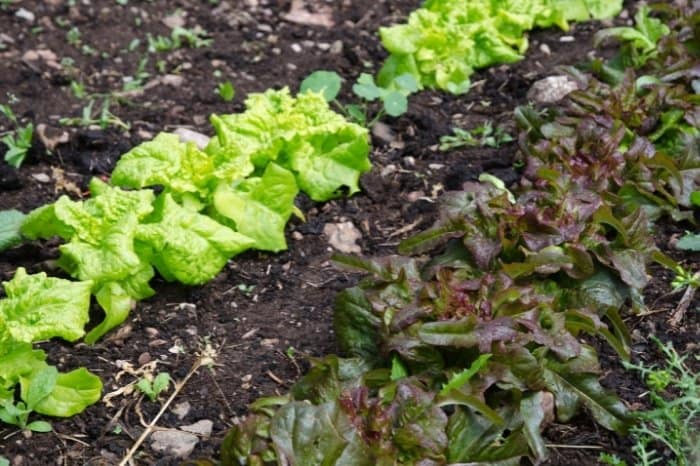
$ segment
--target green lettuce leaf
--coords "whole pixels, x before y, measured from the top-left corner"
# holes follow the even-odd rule
[[[25,217],[24,214],[16,210],[7,210],[3,211],[0,211],[0,252],[15,246],[21,242],[21,238],[20,229]]]
[[[332,111],[322,95],[314,93],[305,93],[293,98],[285,88],[279,91],[271,90],[261,94],[252,94],[246,101],[246,111],[240,114],[212,116],[211,120],[216,129],[217,137],[212,139],[206,151],[216,159],[223,158],[226,153],[249,159],[261,173],[272,160],[282,167],[293,172],[300,188],[314,200],[323,201],[337,196],[339,188],[346,186],[351,194],[359,190],[358,181],[360,175],[370,169],[368,133],[365,128],[348,122],[340,115]]]
[[[158,199],[153,217],[146,223],[139,225],[136,232],[136,237],[148,253],[149,258],[164,278],[191,285],[202,284],[214,278],[230,258],[246,250],[254,244],[253,240],[227,227],[204,215],[189,210],[175,202],[170,194],[163,194]]]
[[[206,204],[213,188],[219,180],[231,182],[245,178],[253,172],[254,168],[249,157],[245,156],[241,150],[235,150],[238,146],[228,145],[226,150],[217,151],[215,158],[199,150],[194,143],[182,143],[178,135],[167,133],[161,133],[151,141],[143,143],[122,156],[116,166],[111,177],[111,182],[116,185],[128,188],[140,188],[156,186],[163,186],[176,200],[186,202],[190,200]]]
[[[22,377],[47,367],[45,362],[46,356],[44,351],[33,349],[32,344],[27,342],[23,342],[12,339],[5,338],[0,349],[0,400],[14,397],[14,389],[12,392],[3,394],[2,389],[10,391],[20,381]],[[1,321],[0,325],[4,325]]]
[[[83,336],[85,325],[89,318],[90,291],[92,286],[90,281],[73,282],[48,276],[44,273],[28,275],[25,269],[20,267],[11,281],[2,283],[8,298],[0,300],[0,315],[4,319],[7,331],[15,340],[29,343],[40,340],[57,337],[73,342]]]
[[[284,229],[289,218],[294,210],[294,202],[298,189],[294,175],[289,171],[274,163],[270,163],[261,177],[249,178],[234,187],[222,184],[214,196],[214,207],[218,213],[233,221],[237,231],[255,241],[253,247],[260,250],[277,251],[285,250],[287,246],[284,234]]]
[[[84,368],[79,368],[67,373],[58,373],[51,391],[44,396],[36,403],[32,404],[34,411],[41,414],[58,417],[70,417],[83,411],[86,407],[95,403],[100,399],[102,391],[102,383],[98,377]],[[21,393],[22,398],[28,402],[29,390],[32,385],[33,377],[22,378]]]
[[[93,196],[84,202],[75,202],[64,196],[55,203],[38,209],[29,214],[22,228],[22,233],[30,239],[51,237],[57,235],[69,242],[59,247],[61,254],[57,264],[72,276],[84,281],[92,281],[92,290],[106,314],[104,322],[86,336],[86,342],[93,343],[110,329],[122,322],[136,301],[152,296],[154,292],[148,284],[154,273],[153,269],[140,252],[136,251],[134,242],[137,226],[153,209],[154,194],[151,190],[125,191],[94,178],[89,185]]]

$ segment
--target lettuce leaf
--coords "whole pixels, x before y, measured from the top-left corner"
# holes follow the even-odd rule
[[[214,278],[230,258],[250,248],[254,243],[252,239],[240,234],[204,215],[189,210],[175,202],[170,194],[163,194],[158,199],[153,217],[146,223],[139,225],[136,231],[136,238],[144,247],[151,261],[166,280],[176,280],[191,285],[202,284]]]
[[[201,203],[207,203],[212,187],[216,186],[215,180],[223,180],[230,182],[244,178],[252,173],[254,168],[248,157],[240,157],[241,151],[220,151],[217,157],[213,157],[199,150],[194,143],[182,143],[178,135],[167,133],[161,133],[151,141],[143,143],[122,156],[112,173],[110,181],[115,185],[128,188],[139,188],[161,186],[177,200],[195,200]]]
[[[260,174],[273,161],[282,167],[293,172],[300,188],[316,201],[324,201],[338,196],[340,187],[346,186],[351,194],[359,190],[358,183],[360,175],[370,169],[368,132],[365,128],[347,121],[340,115],[331,110],[322,95],[314,93],[305,93],[293,98],[286,87],[280,91],[272,90],[259,94],[252,94],[246,101],[246,111],[240,114],[226,115],[213,115],[211,119],[217,133],[205,151],[219,160],[227,153],[250,159]],[[218,166],[226,166],[220,162]]]
[[[84,334],[83,328],[88,319],[91,282],[75,282],[47,277],[44,273],[29,275],[20,267],[11,281],[3,283],[8,298],[0,300],[0,407],[15,407],[15,385],[20,384],[20,395],[28,410],[54,416],[68,417],[81,412],[88,406],[98,401],[101,395],[102,384],[99,378],[85,369],[80,368],[66,374],[59,374],[56,368],[47,364],[45,351],[33,349],[32,342],[57,336],[73,342]]]
[[[285,250],[287,246],[284,234],[284,228],[294,209],[294,200],[298,192],[298,188],[293,174],[289,171],[274,163],[269,163],[262,177],[250,178],[233,188],[222,184],[214,196],[214,208],[220,214],[234,222],[236,230],[255,241],[253,247],[260,250],[277,251]]]
[[[92,282],[92,290],[106,314],[104,322],[87,335],[85,342],[92,343],[109,330],[123,321],[136,301],[152,296],[154,292],[148,284],[154,273],[152,267],[135,249],[134,240],[137,226],[153,209],[154,194],[151,190],[125,191],[108,185],[94,178],[89,185],[93,196],[88,201],[76,202],[63,195],[56,203],[38,209],[30,213],[22,227],[22,234],[31,239],[58,236],[69,242],[59,247],[61,254],[57,264],[72,276],[81,280]]]
[[[95,403],[101,398],[102,388],[102,383],[98,377],[84,368],[79,368],[67,373],[59,373],[50,393],[33,406],[33,410],[41,414],[57,417],[70,417],[83,411],[86,407]],[[21,397],[27,401],[29,388],[31,385],[32,377],[22,378],[21,387]]]
[[[56,337],[60,337],[68,341],[75,341],[84,335],[84,327],[89,318],[90,291],[92,286],[90,281],[73,282],[48,276],[44,273],[28,275],[25,269],[20,267],[11,281],[2,283],[8,298],[0,300],[0,315],[4,319],[7,330],[14,339],[23,342],[31,342]]]
[[[4,211],[0,211],[0,251],[3,251],[12,247],[20,243],[21,239],[20,229],[25,217],[24,214],[16,210],[6,210]]]

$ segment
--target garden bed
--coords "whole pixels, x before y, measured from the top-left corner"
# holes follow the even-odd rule
[[[362,235],[357,244],[365,256],[393,254],[400,241],[434,223],[438,196],[488,172],[510,184],[520,177],[514,168],[515,142],[495,148],[467,148],[440,152],[439,139],[455,127],[473,128],[490,121],[515,135],[512,113],[515,107],[526,103],[531,84],[554,73],[556,65],[576,65],[592,56],[592,35],[604,25],[593,22],[574,25],[570,31],[533,31],[526,59],[516,64],[489,69],[473,75],[474,89],[462,97],[427,90],[411,98],[408,112],[399,118],[385,117],[372,133],[372,170],[361,179],[362,193],[321,204],[302,196],[297,203],[307,220],[292,219],[286,230],[290,250],[278,254],[249,252],[234,259],[214,281],[196,288],[153,280],[157,295],[140,303],[125,323],[93,346],[52,341],[41,344],[61,371],[83,366],[102,377],[105,395],[137,379],[126,370],[157,362],[157,372],[168,372],[174,380],[182,380],[207,345],[216,351],[214,367],[197,370],[157,426],[174,429],[206,419],[214,422],[210,438],[200,440],[191,457],[212,457],[236,417],[246,413],[248,404],[260,396],[286,392],[308,365],[303,358],[337,352],[332,326],[333,302],[338,292],[357,282],[359,276],[338,270],[328,261],[334,251],[324,231],[325,225],[351,222]],[[100,2],[18,2],[0,11],[1,50],[0,102],[15,97],[14,112],[23,120],[46,125],[45,138],[37,137],[26,163],[18,170],[0,164],[0,209],[28,211],[66,194],[74,198],[87,195],[87,184],[92,177],[108,177],[119,156],[159,132],[185,128],[209,134],[208,114],[241,112],[246,94],[289,85],[295,92],[303,78],[317,69],[335,70],[350,82],[361,72],[375,72],[386,55],[375,33],[379,27],[401,21],[421,3],[417,1],[378,1],[308,2],[316,20],[334,25],[308,25],[309,17],[290,15],[290,2],[257,0],[209,2],[194,1]],[[149,421],[161,406],[131,393],[102,401],[69,420],[52,420],[53,433],[25,435],[10,426],[0,425],[0,453],[14,465],[71,464],[117,464],[143,430],[139,415]],[[650,333],[673,343],[680,352],[692,354],[697,343],[698,321],[694,302],[680,328],[671,328],[666,321],[681,295],[671,293],[672,272],[653,266],[653,280],[644,292],[650,315],[625,319],[633,334],[633,355],[651,365],[661,356],[646,338]],[[567,425],[552,424],[546,432],[551,465],[595,464],[602,450],[629,458],[629,443],[582,415]],[[0,254],[0,279],[9,280],[20,265],[30,272],[55,271],[56,243],[30,243]],[[641,407],[643,387],[636,375],[624,370],[610,349],[594,340],[606,372],[602,384],[618,393],[630,407]],[[187,28],[201,27],[212,44],[147,54],[147,36],[167,36],[174,21]],[[83,127],[60,125],[59,119],[79,117],[91,99],[97,109],[111,92],[110,117]],[[136,455],[135,464],[178,464],[176,459],[152,450],[148,441]],[[657,244],[669,246],[684,229],[668,224],[657,231]],[[237,92],[233,102],[225,103],[216,91],[217,84],[231,80]],[[692,269],[699,256],[670,251],[666,252]],[[123,92],[125,82],[141,79],[141,86]],[[20,7],[32,13],[33,19],[15,15]],[[350,96],[347,84],[340,100]],[[82,83],[85,97],[75,90]]]

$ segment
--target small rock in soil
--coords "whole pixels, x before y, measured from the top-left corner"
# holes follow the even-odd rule
[[[171,455],[181,458],[187,458],[192,452],[198,442],[197,436],[191,433],[173,430],[161,431],[154,432],[151,436],[151,447],[154,451]]]
[[[356,244],[357,240],[362,238],[362,235],[352,222],[341,222],[343,223],[331,224],[326,224],[322,233],[329,238],[329,243],[336,249],[344,253],[351,254],[358,254],[362,252],[360,246]]]
[[[579,84],[575,81],[567,76],[550,76],[534,83],[529,91],[527,95],[528,99],[537,103],[554,103],[559,101],[571,92],[579,89]]]
[[[334,22],[332,18],[332,11],[324,6],[318,7],[318,11],[312,12],[308,11],[306,6],[303,0],[292,0],[290,12],[282,16],[283,19],[290,22],[303,25],[316,26],[320,26],[328,28],[334,26]]]
[[[48,183],[52,180],[51,179],[49,175],[45,173],[37,173],[35,174],[31,174],[32,178],[41,183]]]
[[[191,406],[189,402],[185,401],[175,405],[171,410],[172,413],[176,415],[179,420],[184,419],[191,410]]]
[[[163,24],[172,29],[179,27],[185,27],[185,20],[181,12],[179,11],[164,17],[162,20]]]
[[[34,13],[24,8],[20,8],[15,14],[15,16],[21,19],[23,19],[30,23],[32,23],[35,21],[35,17]]]
[[[372,128],[372,134],[379,139],[387,143],[391,143],[395,141],[396,137],[394,133],[389,126],[381,122],[376,122]]]
[[[38,137],[47,150],[51,152],[60,144],[67,144],[70,140],[70,135],[67,131],[48,126],[42,123],[36,127]]]
[[[181,426],[180,429],[186,432],[195,434],[205,438],[208,438],[211,434],[213,426],[213,421],[206,419],[204,419],[189,425]]]
[[[179,136],[180,140],[185,143],[189,142],[193,142],[198,148],[202,150],[208,145],[210,138],[204,134],[185,128],[178,128],[173,132]]]

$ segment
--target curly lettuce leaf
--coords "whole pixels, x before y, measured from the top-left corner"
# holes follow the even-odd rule
[[[22,228],[22,233],[30,239],[51,237],[57,235],[68,241],[59,247],[61,254],[57,264],[72,276],[84,281],[92,281],[92,290],[106,314],[104,322],[86,336],[86,342],[93,343],[105,333],[123,321],[136,301],[152,296],[154,292],[148,284],[154,273],[151,266],[135,248],[134,240],[137,226],[153,209],[154,194],[151,190],[125,191],[94,178],[89,185],[93,196],[84,202],[75,202],[64,196],[54,204],[40,208],[29,214]]]
[[[223,185],[219,188],[214,196],[214,207],[218,213],[233,221],[237,231],[255,241],[253,247],[260,250],[277,251],[285,250],[287,246],[284,234],[284,229],[289,218],[294,210],[294,202],[298,189],[294,175],[289,171],[274,163],[269,163],[262,177],[250,178],[239,184],[235,188]]]
[[[182,283],[191,285],[202,284],[214,278],[230,258],[250,248],[255,243],[252,239],[240,234],[204,215],[191,211],[180,205],[167,193],[158,198],[153,218],[147,223],[139,225],[136,232],[136,238],[148,252],[149,258],[164,278],[168,280],[177,280]]]
[[[90,291],[93,283],[89,281],[73,282],[48,276],[44,273],[32,275],[27,274],[25,269],[20,267],[11,281],[2,283],[8,298],[0,300],[0,315],[4,320],[8,332],[16,341],[31,342],[56,337],[60,337],[68,341],[74,341],[83,336],[85,325],[89,319]]]
[[[247,177],[255,170],[248,156],[241,156],[241,151],[228,146],[228,150],[218,152],[216,158],[199,150],[194,143],[183,143],[177,134],[161,133],[154,139],[141,144],[122,156],[112,173],[111,182],[118,186],[129,188],[139,188],[161,186],[177,200],[194,200],[200,203],[207,201],[217,180],[231,182]]]
[[[213,115],[211,120],[217,131],[217,137],[213,138],[205,151],[218,160],[227,153],[250,159],[260,173],[271,161],[294,173],[299,187],[315,200],[322,201],[337,197],[340,188],[347,187],[351,194],[359,190],[358,184],[359,176],[370,169],[368,131],[364,128],[347,121],[340,115],[331,110],[322,95],[314,93],[305,93],[293,98],[286,87],[280,91],[270,90],[261,94],[252,94],[247,100],[245,113],[230,115]]]
[[[0,339],[2,346],[0,346],[0,400],[7,399],[12,399],[15,391],[9,392],[20,380],[23,377],[47,366],[45,362],[46,356],[43,350],[33,350],[32,343],[19,341],[12,338],[4,327],[4,323],[0,315],[0,333],[4,333],[5,337]]]

